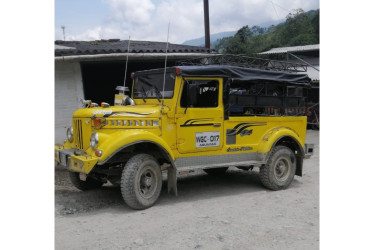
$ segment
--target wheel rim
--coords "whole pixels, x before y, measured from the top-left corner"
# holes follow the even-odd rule
[[[156,174],[152,168],[150,167],[145,167],[141,172],[139,175],[140,176],[138,180],[138,191],[141,196],[146,199],[147,199],[151,198],[154,194],[156,190],[157,184],[157,178]]]
[[[291,165],[288,159],[284,158],[281,158],[276,161],[274,169],[275,178],[279,181],[286,181],[289,176],[291,168]]]

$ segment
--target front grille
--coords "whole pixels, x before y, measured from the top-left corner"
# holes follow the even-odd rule
[[[74,139],[73,144],[74,144],[74,148],[84,151],[89,147],[89,143],[91,134],[92,133],[91,120],[90,118],[73,118],[73,135]]]
[[[74,140],[75,148],[78,148],[82,150],[84,149],[84,145],[83,140],[84,142],[82,127],[82,120],[78,119],[74,119],[76,120],[73,120],[74,125],[73,126],[73,130]]]

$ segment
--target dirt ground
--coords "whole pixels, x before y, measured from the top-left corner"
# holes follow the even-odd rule
[[[220,177],[210,176],[200,171],[190,175],[178,178],[178,198],[168,194],[165,181],[158,202],[151,208],[139,212],[129,209],[122,200],[120,189],[107,184],[101,189],[83,192],[72,186],[64,169],[57,167],[55,173],[55,249],[62,249],[216,249],[319,249],[319,131],[308,130],[307,143],[315,143],[315,152],[311,159],[304,161],[303,177],[296,176],[290,187],[282,191],[269,191],[262,186],[257,171],[244,171],[231,167],[225,175]]]

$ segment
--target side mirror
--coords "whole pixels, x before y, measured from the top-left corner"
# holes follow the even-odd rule
[[[188,89],[187,104],[188,107],[195,106],[197,103],[197,84],[195,83],[190,83],[187,85]]]

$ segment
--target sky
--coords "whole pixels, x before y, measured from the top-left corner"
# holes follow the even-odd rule
[[[55,0],[55,40],[63,40],[63,34],[61,26],[65,26],[65,40],[93,40],[118,38],[126,41],[129,37],[133,40],[162,41],[167,41],[168,26],[170,22],[169,43],[179,43],[204,36],[204,17],[203,0]],[[227,31],[236,31],[246,25],[251,26],[266,23],[278,23],[285,20],[286,15],[299,7],[305,11],[319,9],[319,0],[209,0],[210,28],[211,34]]]

